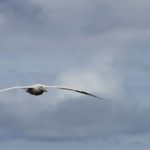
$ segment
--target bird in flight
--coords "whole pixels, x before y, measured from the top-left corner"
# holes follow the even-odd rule
[[[97,96],[87,92],[79,90],[66,87],[60,86],[52,86],[41,84],[33,84],[35,85],[24,86],[20,86],[12,87],[4,89],[1,89],[0,92],[4,92],[17,89],[23,89],[28,93],[32,95],[38,96],[39,95],[44,94],[42,93],[47,92],[48,88],[53,88],[58,89],[67,90],[71,91],[76,92],[90,96],[100,99],[105,99],[101,97],[99,97]]]

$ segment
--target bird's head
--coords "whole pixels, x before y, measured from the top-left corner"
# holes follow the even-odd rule
[[[47,92],[47,88],[43,85],[39,85],[39,89],[44,92]]]

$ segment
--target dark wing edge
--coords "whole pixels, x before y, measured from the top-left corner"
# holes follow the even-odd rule
[[[90,96],[103,100],[105,99],[102,97],[97,96],[93,94],[83,91],[69,88],[62,87],[58,87],[59,89],[68,90],[76,92]]]

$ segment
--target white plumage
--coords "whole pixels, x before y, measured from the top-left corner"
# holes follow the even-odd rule
[[[101,99],[105,99],[101,97],[99,97],[97,96],[87,92],[79,90],[66,87],[60,86],[52,86],[41,84],[33,84],[35,85],[24,86],[20,86],[12,87],[4,89],[1,89],[0,92],[4,92],[17,89],[24,89],[27,93],[37,96],[43,94],[43,93],[48,91],[46,90],[49,88],[54,88],[58,89],[67,90],[71,91],[76,92],[90,96]]]

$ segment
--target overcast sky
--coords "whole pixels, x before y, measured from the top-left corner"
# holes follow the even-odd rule
[[[124,0],[0,0],[0,89],[20,85],[28,85],[36,83],[67,86],[87,91],[104,97],[106,101],[97,101],[93,98],[75,93],[50,89],[46,94],[36,97],[30,95],[21,90],[17,90],[0,94],[0,148],[7,149],[37,149],[41,150],[50,148],[57,149],[106,149],[137,149],[150,148],[150,101],[150,49],[150,20],[149,16],[150,12],[150,1],[146,0],[132,0],[128,1]]]

